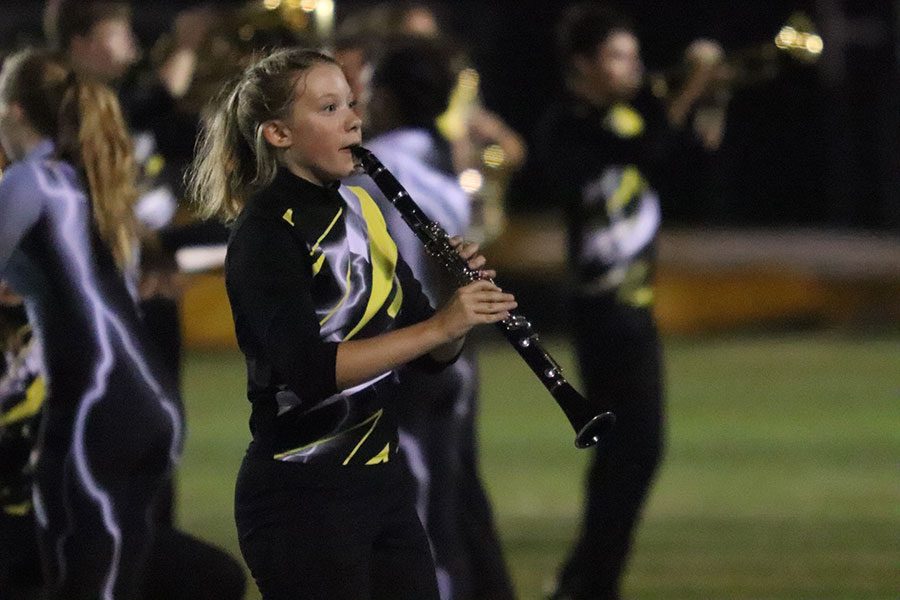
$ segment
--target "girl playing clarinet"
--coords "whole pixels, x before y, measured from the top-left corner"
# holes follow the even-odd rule
[[[238,342],[246,358],[252,439],[237,478],[235,512],[241,550],[265,599],[437,599],[434,568],[426,537],[415,511],[415,489],[397,447],[394,370],[408,362],[422,369],[439,369],[458,356],[464,336],[475,325],[502,321],[516,305],[514,298],[487,281],[477,281],[461,288],[435,313],[388,233],[380,209],[364,191],[339,184],[356,169],[350,149],[361,142],[361,126],[348,83],[334,59],[312,50],[279,50],[249,67],[235,84],[226,89],[205,127],[190,178],[190,192],[205,214],[233,221],[224,271]],[[486,265],[476,246],[455,240],[456,248],[473,269]]]

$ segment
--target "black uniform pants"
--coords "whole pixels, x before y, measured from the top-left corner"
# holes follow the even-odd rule
[[[511,600],[515,597],[493,518],[492,510],[478,472],[476,430],[478,375],[475,355],[467,351],[453,364],[435,375],[410,369],[401,371],[399,385],[401,442],[417,484],[418,510],[432,544],[442,600]]]
[[[576,305],[574,339],[581,373],[589,396],[616,413],[617,422],[608,442],[596,449],[586,479],[586,499],[580,536],[560,574],[559,581],[560,597],[576,600],[605,600],[618,598],[620,581],[627,559],[634,529],[660,459],[663,445],[663,378],[660,343],[651,310],[626,307],[611,302],[605,303],[592,302]]]
[[[40,548],[48,597],[61,600],[136,599],[154,535],[152,513],[157,495],[171,472],[173,455],[180,444],[180,417],[174,404],[164,404],[145,380],[124,362],[120,369],[116,361],[108,374],[98,379],[104,385],[77,393],[66,389],[74,398],[49,395],[44,405],[38,458],[33,480],[35,491],[35,515],[38,525],[38,544]]]
[[[161,526],[156,531],[146,565],[145,575],[137,596],[141,600],[241,600],[244,596],[246,583],[243,570],[236,560],[221,550],[187,534],[167,526]],[[41,564],[36,542],[37,538],[33,512],[22,516],[0,515],[0,597],[4,600],[35,600],[43,598]]]
[[[243,461],[236,488],[235,512],[241,551],[265,600],[434,600],[438,598],[433,562],[426,535],[415,510],[414,486],[400,456],[394,453],[388,463],[369,466],[312,465],[248,457]]]

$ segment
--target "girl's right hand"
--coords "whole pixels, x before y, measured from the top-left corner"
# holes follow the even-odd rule
[[[465,336],[472,327],[480,324],[500,322],[508,317],[510,311],[518,306],[512,294],[504,292],[492,282],[487,280],[477,280],[457,289],[451,298],[433,317],[436,323],[449,342]]]

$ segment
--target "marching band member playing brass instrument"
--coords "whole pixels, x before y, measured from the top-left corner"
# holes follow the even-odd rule
[[[344,68],[352,87],[362,90],[362,81],[371,77],[372,61],[377,59],[380,42],[397,35],[436,41],[450,48],[452,68],[456,73],[456,81],[446,109],[437,119],[437,129],[450,145],[453,168],[461,186],[469,196],[472,207],[470,238],[487,245],[501,234],[506,222],[503,200],[510,178],[524,163],[528,151],[524,139],[497,114],[487,109],[481,101],[480,76],[464,48],[447,33],[437,6],[430,2],[379,2],[356,10],[342,20],[335,41],[335,55]],[[366,98],[362,96],[359,106],[364,112]]]
[[[672,98],[667,113],[654,118],[649,111],[640,112],[633,103],[644,80],[638,40],[629,21],[598,3],[581,3],[567,8],[558,29],[559,50],[566,77],[568,96],[548,110],[539,124],[532,146],[530,163],[523,172],[534,177],[531,193],[564,209],[567,221],[569,262],[575,286],[571,318],[576,354],[589,399],[601,399],[616,414],[617,422],[603,448],[595,454],[587,478],[587,495],[580,535],[560,573],[553,600],[617,600],[633,531],[662,454],[664,419],[663,388],[660,342],[653,314],[653,275],[656,238],[662,215],[656,187],[664,181],[686,117],[708,83],[721,58],[721,50],[712,42],[698,42],[690,49],[695,65],[681,92]]]

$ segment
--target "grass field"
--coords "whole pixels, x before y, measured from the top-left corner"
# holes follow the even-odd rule
[[[800,599],[896,600],[900,595],[900,338],[894,334],[874,338],[821,333],[666,339],[669,400],[668,452],[636,540],[625,592],[632,599]],[[481,441],[484,479],[491,495],[514,581],[523,600],[539,599],[576,531],[580,512],[582,475],[588,455],[573,448],[571,430],[553,401],[512,350],[498,341],[481,349],[482,395]],[[243,364],[236,353],[190,353],[186,363],[185,390],[190,430],[180,480],[181,496],[180,521],[186,529],[237,553],[232,513],[233,481],[248,435]],[[574,383],[577,379],[568,345],[558,340],[547,345]],[[247,598],[259,598],[254,587]]]

